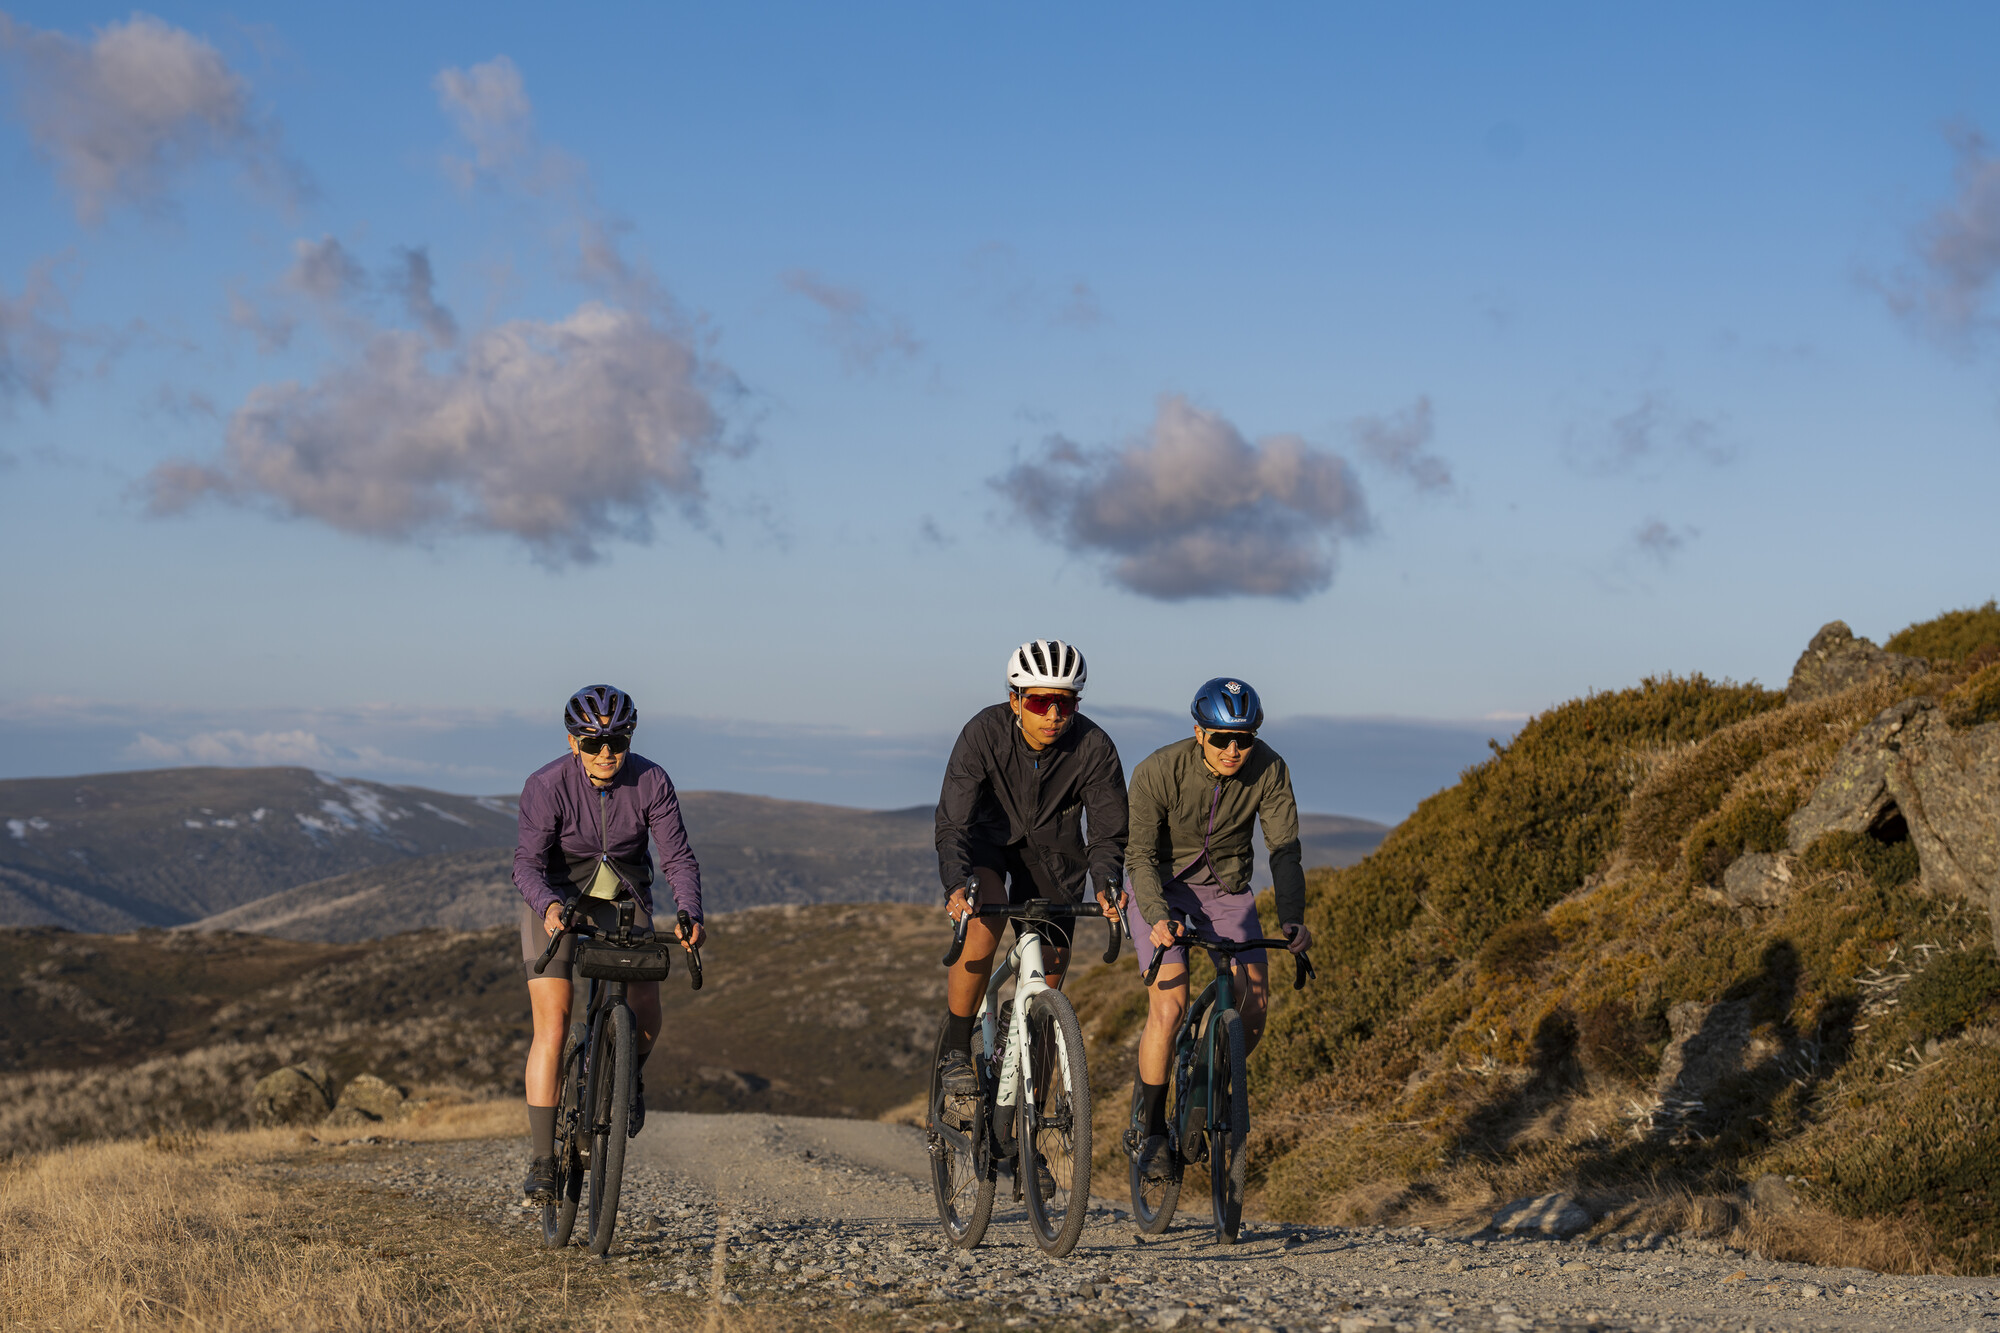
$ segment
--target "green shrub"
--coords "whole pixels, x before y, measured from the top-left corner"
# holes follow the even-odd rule
[[[1586,1071],[1632,1083],[1646,1083],[1655,1074],[1669,1034],[1663,1014],[1640,1016],[1628,1002],[1604,1001],[1584,1011],[1577,1024],[1578,1053]]]
[[[1918,1038],[1950,1036],[1982,1017],[2000,998],[2000,960],[1996,960],[1991,943],[1983,941],[1977,948],[1946,950],[1930,962],[1901,992],[1901,1006],[1914,1026]]]
[[[1501,979],[1530,980],[1537,968],[1557,948],[1557,937],[1547,921],[1539,916],[1505,924],[1493,933],[1479,950],[1478,967],[1488,976]]]
[[[1915,843],[1906,840],[1886,843],[1861,833],[1835,831],[1821,835],[1799,857],[1798,870],[1806,874],[1851,870],[1863,874],[1882,889],[1892,889],[1916,879],[1921,871]]]
[[[1783,849],[1786,841],[1785,824],[1793,809],[1776,807],[1764,799],[1748,798],[1728,806],[1713,817],[1698,825],[1687,841],[1686,865],[1692,882],[1698,885],[1718,883],[1728,866],[1746,851],[1771,853]]]
[[[1946,720],[1955,727],[1966,728],[2000,720],[2000,662],[1996,662],[1975,672],[1948,694],[1943,702]]]
[[[1891,637],[1884,646],[1892,652],[1939,661],[1962,662],[1984,646],[2000,646],[2000,605],[1991,599],[1981,607],[1947,612],[1929,621],[1913,624]]]

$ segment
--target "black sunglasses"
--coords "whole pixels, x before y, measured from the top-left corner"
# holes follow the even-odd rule
[[[1252,731],[1211,731],[1206,731],[1205,740],[1206,744],[1221,751],[1225,751],[1235,746],[1247,752],[1256,741],[1256,733]]]
[[[623,754],[629,749],[631,739],[629,735],[616,734],[608,736],[588,736],[575,738],[580,752],[594,756],[599,754],[608,747],[612,754]]]

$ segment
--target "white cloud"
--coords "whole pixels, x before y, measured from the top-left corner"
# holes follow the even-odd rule
[[[18,298],[0,290],[0,408],[24,394],[45,406],[50,403],[69,352],[79,336],[58,321],[66,312],[66,302],[54,278],[53,265],[45,262],[32,269]]]
[[[330,302],[342,300],[366,286],[366,274],[360,265],[337,238],[326,236],[316,241],[300,238],[293,242],[294,260],[283,280],[284,287],[321,301]]]
[[[1567,461],[1580,471],[1597,476],[1622,475],[1658,466],[1681,457],[1719,466],[1735,461],[1738,450],[1724,439],[1720,420],[1688,414],[1663,395],[1648,393],[1634,407],[1602,423],[1571,428],[1562,451]]]
[[[1918,269],[1883,288],[1892,309],[1919,327],[1950,340],[1962,339],[1994,323],[1986,307],[1996,279],[2000,274],[2000,159],[1993,156],[1983,135],[1969,127],[1960,127],[1951,134],[1956,157],[1956,194],[1920,228],[1915,243]]]
[[[171,462],[150,474],[150,506],[156,514],[180,511],[205,495],[256,503],[364,536],[407,539],[457,531],[497,532],[519,538],[548,562],[592,560],[608,537],[647,540],[655,511],[668,502],[697,517],[704,497],[702,461],[720,447],[720,423],[704,385],[705,371],[689,343],[651,316],[590,301],[559,322],[517,320],[479,332],[448,365],[433,365],[423,336],[401,331],[378,331],[355,358],[308,384],[292,382],[260,386],[234,415],[219,463]]]
[[[318,767],[337,762],[338,756],[312,732],[298,731],[248,733],[241,730],[218,730],[191,734],[178,740],[164,740],[145,732],[139,732],[125,754],[130,758],[164,764],[198,764],[222,766],[255,766],[278,765]]]
[[[1634,541],[1640,552],[1664,566],[1670,562],[1699,532],[1687,526],[1676,528],[1656,517],[1645,522],[1634,535]]]
[[[469,69],[447,68],[432,81],[441,105],[472,150],[471,160],[449,159],[447,164],[461,183],[469,185],[475,173],[497,174],[514,167],[530,156],[534,142],[532,109],[520,71],[509,57],[502,55]]]
[[[1274,435],[1252,445],[1229,421],[1174,394],[1163,398],[1149,434],[1115,449],[1088,451],[1058,436],[1047,443],[1039,460],[1018,464],[993,482],[1021,516],[1074,552],[1105,557],[1112,580],[1133,591],[1162,600],[1239,595],[1301,597],[1331,585],[1339,541],[1366,533],[1370,522],[1360,484],[1345,460],[1294,435]]]
[[[1406,477],[1422,491],[1448,492],[1454,483],[1448,464],[1440,457],[1426,450],[1434,435],[1434,418],[1430,400],[1427,395],[1418,398],[1410,407],[1389,416],[1366,416],[1354,419],[1352,430],[1364,456],[1384,469]]]
[[[161,207],[174,174],[208,157],[232,157],[258,180],[270,183],[284,176],[273,132],[254,116],[246,83],[207,41],[150,16],[139,14],[101,28],[88,43],[56,31],[39,30],[0,14],[0,52],[16,70],[17,109],[37,150],[52,161],[81,218],[94,223],[114,202]]]

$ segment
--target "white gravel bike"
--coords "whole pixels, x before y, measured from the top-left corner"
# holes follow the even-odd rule
[[[944,1053],[945,1029],[941,1028],[932,1067],[926,1128],[934,1194],[946,1235],[956,1247],[979,1245],[991,1218],[1001,1161],[1013,1157],[1014,1198],[1024,1201],[1036,1245],[1054,1258],[1068,1254],[1078,1240],[1089,1208],[1091,1115],[1089,1083],[1081,1028],[1068,998],[1045,982],[1043,927],[1049,922],[1104,916],[1096,902],[1056,903],[1039,899],[1020,904],[979,906],[976,915],[1015,920],[1017,940],[989,978],[973,1061],[982,1089],[972,1096],[947,1096],[935,1060]],[[958,922],[945,966],[960,957],[971,912]],[[1117,959],[1123,936],[1122,921],[1112,919],[1105,963]],[[1017,981],[1013,998],[1003,1004],[999,992],[1010,977]]]

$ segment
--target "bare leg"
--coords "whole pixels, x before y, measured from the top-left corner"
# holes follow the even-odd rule
[[[1140,1043],[1138,1064],[1141,1082],[1153,1085],[1166,1084],[1172,1043],[1188,1003],[1188,974],[1185,965],[1166,961],[1162,966],[1148,994],[1149,1004],[1148,1019]]]
[[[529,1106],[553,1106],[557,1104],[559,1067],[571,1000],[571,982],[566,978],[545,976],[528,979],[528,984],[533,1020],[533,1035],[525,1073],[526,1101]],[[657,991],[655,987],[655,1012],[657,1016]]]

